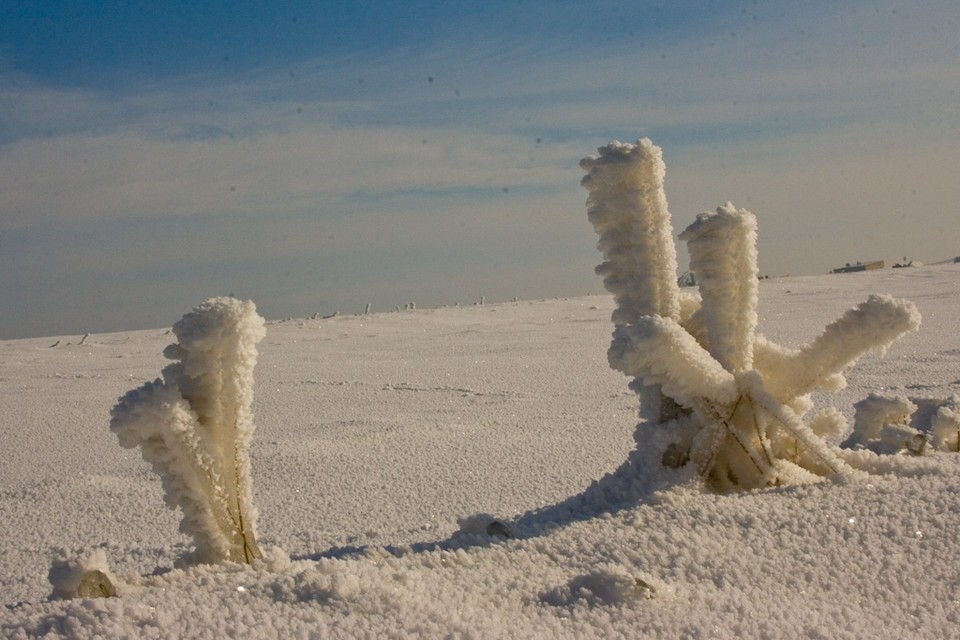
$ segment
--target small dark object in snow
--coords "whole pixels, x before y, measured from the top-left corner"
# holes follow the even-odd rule
[[[499,521],[495,520],[487,524],[486,533],[492,537],[501,537],[505,539],[511,538],[512,534],[507,526]]]
[[[84,573],[77,586],[77,595],[82,598],[91,598],[116,597],[117,593],[116,589],[109,577],[103,572],[95,568]]]
[[[635,578],[634,585],[638,593],[644,598],[651,599],[656,596],[656,588],[646,581],[640,578]]]
[[[676,443],[670,443],[667,447],[662,455],[661,462],[663,466],[674,469],[684,466],[689,460],[688,452],[682,447]]]
[[[916,434],[905,441],[905,447],[910,454],[917,455],[923,455],[928,444],[926,437],[922,434]]]

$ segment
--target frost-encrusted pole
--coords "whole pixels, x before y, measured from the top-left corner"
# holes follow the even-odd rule
[[[661,149],[645,138],[632,145],[614,141],[598,149],[599,155],[586,157],[579,164],[587,173],[580,183],[590,191],[587,202],[588,218],[599,235],[598,248],[606,259],[595,271],[604,278],[604,285],[614,295],[617,305],[612,318],[616,325],[633,324],[643,315],[658,315],[678,320],[680,312],[676,252],[664,188],[665,167]]]
[[[603,276],[604,287],[614,295],[616,307],[611,317],[615,325],[614,338],[608,354],[611,367],[633,376],[623,368],[622,361],[627,343],[622,335],[624,327],[634,324],[643,316],[655,315],[680,321],[680,298],[677,280],[677,256],[664,188],[665,166],[660,148],[645,137],[632,145],[614,141],[598,149],[599,155],[584,158],[579,164],[587,173],[580,183],[589,191],[587,202],[588,217],[600,237],[597,245],[605,260],[596,269],[597,274]],[[658,386],[646,385],[636,377],[630,386],[640,397],[642,412],[651,419],[667,419],[677,410],[672,402],[661,394]]]
[[[751,368],[753,361],[753,342],[757,321],[758,290],[757,241],[757,223],[755,215],[728,202],[713,213],[703,213],[697,216],[697,220],[679,235],[680,239],[687,242],[691,270],[698,275],[702,304],[697,313],[706,330],[705,336],[711,355],[729,371],[736,372]]]
[[[252,302],[223,297],[207,300],[174,325],[173,330],[180,342],[166,347],[163,354],[176,362],[163,369],[162,378],[127,393],[113,409],[110,427],[125,449],[140,446],[143,457],[161,475],[167,505],[183,509],[182,532],[192,535],[197,545],[195,560],[210,563],[228,561],[249,563],[261,555],[256,542],[256,511],[252,499],[249,448],[254,428],[252,412],[253,372],[257,356],[256,344],[265,336],[265,325]]]

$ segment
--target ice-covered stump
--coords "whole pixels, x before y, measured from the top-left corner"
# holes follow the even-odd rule
[[[181,530],[194,538],[197,547],[194,560],[209,563],[228,561],[248,563],[261,556],[255,537],[257,512],[253,504],[249,449],[254,429],[252,405],[257,344],[265,335],[265,325],[252,302],[223,297],[207,300],[175,324],[172,330],[180,342],[167,346],[163,355],[176,361],[162,370],[162,378],[127,393],[113,409],[110,427],[125,449],[140,446],[142,455],[161,476],[167,505],[183,511]]]
[[[675,252],[663,189],[664,168],[660,150],[645,138],[632,146],[614,142],[580,163],[589,173],[582,183],[589,191],[588,216],[601,237],[598,246],[606,260],[598,269],[617,303],[613,341],[608,354],[611,366],[634,378],[631,386],[640,394],[642,415],[649,421],[639,426],[636,439],[639,447],[667,441],[661,461],[672,468],[690,464],[711,486],[723,490],[766,486],[854,472],[822,437],[840,433],[847,428],[839,411],[825,410],[806,422],[804,415],[812,405],[809,395],[814,390],[837,390],[846,384],[841,372],[869,349],[882,350],[906,332],[917,329],[921,317],[912,303],[885,296],[872,296],[828,326],[820,336],[800,350],[785,349],[756,334],[758,293],[757,224],[754,215],[727,202],[714,213],[702,213],[679,237],[688,243],[692,269],[696,274],[701,300],[681,296],[677,291]],[[650,429],[669,430],[668,438],[654,437]],[[657,411],[645,409],[643,404],[657,403]]]

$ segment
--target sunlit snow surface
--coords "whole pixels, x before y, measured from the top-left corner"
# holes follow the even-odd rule
[[[254,439],[251,453],[260,542],[268,558],[255,566],[172,568],[191,541],[177,532],[180,514],[164,509],[160,482],[135,450],[122,450],[108,427],[110,409],[124,392],[156,377],[166,362],[160,353],[175,337],[166,330],[48,338],[0,342],[0,594],[0,637],[23,637],[493,637],[855,638],[952,637],[960,620],[960,456],[890,457],[889,474],[848,485],[829,483],[720,496],[680,487],[643,495],[638,505],[595,518],[552,510],[557,526],[526,516],[543,533],[507,540],[471,534],[475,514],[490,514],[513,525],[523,513],[560,502],[621,465],[632,447],[637,407],[627,379],[607,366],[613,298],[596,296],[269,323],[256,370]],[[882,360],[871,353],[848,371],[849,388],[826,399],[852,419],[854,403],[874,391],[945,397],[960,392],[960,264],[830,276],[773,278],[760,283],[760,333],[795,348],[815,337],[824,325],[875,291],[915,301],[924,319],[921,329],[893,345]],[[103,547],[118,581],[119,599],[49,601],[48,570],[59,552]],[[171,325],[188,309],[176,309],[157,323]]]

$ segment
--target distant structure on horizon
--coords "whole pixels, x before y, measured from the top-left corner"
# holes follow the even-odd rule
[[[831,274],[846,273],[859,272],[863,271],[884,269],[884,261],[880,260],[863,263],[861,261],[854,264],[847,263],[844,267],[835,268],[830,271]]]

